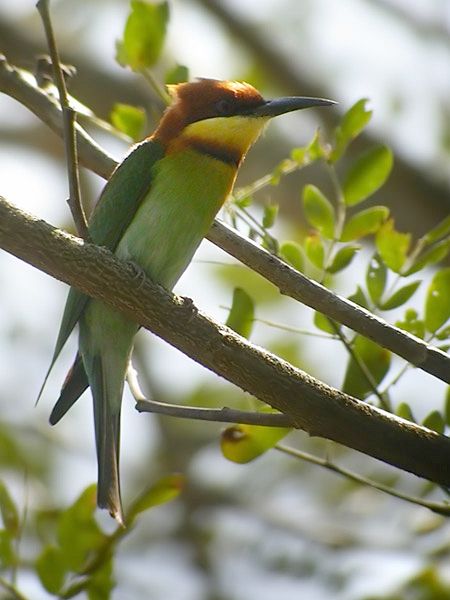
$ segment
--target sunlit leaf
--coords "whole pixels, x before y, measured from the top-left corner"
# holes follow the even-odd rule
[[[349,300],[360,306],[364,308],[368,308],[369,304],[369,303],[362,288],[358,285],[356,290],[353,294],[348,297]]]
[[[248,338],[251,333],[254,321],[254,302],[247,292],[241,288],[234,288],[233,295],[232,306],[227,320],[226,325],[243,337]]]
[[[221,447],[223,455],[229,460],[241,464],[250,462],[273,447],[279,441],[288,434],[291,430],[287,428],[269,427],[239,424],[229,427],[222,432],[221,439]]]
[[[387,279],[387,271],[384,263],[377,254],[374,254],[369,263],[366,274],[366,283],[369,294],[372,301],[377,306],[384,292]]]
[[[283,241],[280,246],[280,254],[283,259],[297,270],[302,271],[304,267],[304,263],[303,252],[302,247],[297,243],[293,241]]]
[[[450,215],[442,220],[438,225],[428,232],[424,237],[427,243],[430,244],[435,242],[449,235],[450,233]]]
[[[405,262],[410,245],[411,239],[411,235],[407,233],[401,233],[395,230],[393,220],[389,219],[378,231],[376,237],[376,247],[385,265],[395,272],[400,273],[401,269]]]
[[[431,332],[437,331],[450,317],[450,266],[437,272],[434,276],[428,289],[425,304],[425,325],[427,330]]]
[[[341,241],[350,241],[361,238],[370,234],[376,233],[383,223],[389,216],[389,209],[384,206],[375,206],[361,211],[352,216],[345,224],[341,237]]]
[[[336,335],[336,327],[334,327],[330,321],[330,319],[323,314],[315,310],[313,319],[314,325],[319,329],[329,334]]]
[[[323,243],[319,235],[309,235],[305,240],[305,251],[306,255],[313,265],[320,269],[323,268],[324,262],[325,252],[324,248]]]
[[[166,72],[165,81],[166,85],[172,85],[189,81],[189,70],[187,66],[178,64],[173,67],[173,68]]]
[[[62,552],[58,547],[48,545],[43,549],[36,562],[36,571],[43,586],[49,593],[57,595],[64,584],[67,571],[66,562]]]
[[[11,533],[5,529],[0,529],[0,568],[3,569],[10,567],[16,563],[16,556],[14,548],[14,544],[15,540]]]
[[[333,206],[325,196],[316,186],[309,184],[304,187],[303,192],[303,205],[306,218],[310,224],[323,234],[327,239],[332,239],[334,235],[334,230],[335,214]]]
[[[299,147],[292,149],[290,153],[290,158],[300,166],[303,166],[306,162],[308,158],[307,151],[307,147]]]
[[[343,182],[343,190],[345,203],[350,206],[356,205],[366,199],[379,189],[384,183],[389,175],[393,165],[393,158],[391,150],[385,146],[378,146],[363,155],[353,164]]]
[[[279,301],[280,296],[278,288],[253,270],[240,265],[230,264],[216,266],[214,273],[225,283],[234,287],[239,287],[243,289],[252,297],[258,299],[258,305],[276,303]]]
[[[159,3],[147,2],[140,0],[131,0],[131,11],[127,19],[122,40],[117,42],[117,50],[116,59],[123,66],[128,66],[135,71],[153,66],[158,60],[164,44],[169,14],[169,5],[167,1]]]
[[[398,406],[396,410],[396,414],[400,417],[409,421],[414,422],[415,422],[415,420],[412,411],[410,407],[406,402],[401,402]]]
[[[412,296],[418,288],[421,283],[421,280],[417,280],[406,285],[401,288],[395,292],[384,302],[380,306],[381,309],[385,311],[394,309],[406,303]]]
[[[356,254],[362,247],[358,245],[347,245],[340,248],[333,258],[331,265],[327,269],[328,272],[333,274],[338,272],[342,270],[348,266],[351,262]]]
[[[446,340],[450,338],[450,324],[442,329],[440,329],[438,333],[435,334],[437,339],[442,341]]]
[[[116,103],[114,106],[110,116],[112,123],[116,129],[127,135],[135,141],[141,139],[145,121],[145,111],[141,108],[126,104]]]
[[[442,434],[445,429],[445,423],[442,415],[439,411],[435,410],[427,415],[423,421],[422,425],[427,428]]]
[[[321,130],[317,129],[313,138],[307,148],[308,159],[312,162],[322,158],[326,158],[326,151],[322,144],[321,140],[320,131]]]
[[[423,320],[418,317],[418,312],[411,308],[408,308],[405,312],[404,319],[395,323],[396,326],[412,334],[421,339],[423,339],[425,335],[425,325]]]
[[[264,207],[264,212],[263,219],[262,223],[264,228],[269,229],[274,225],[276,218],[278,214],[279,206],[276,204],[269,204]]]
[[[391,356],[389,351],[379,346],[370,340],[358,335],[355,339],[353,345],[353,351],[358,358],[363,363],[370,374],[374,385],[378,385],[383,380],[389,369],[391,360]],[[343,391],[362,400],[372,392],[372,385],[355,360],[351,357],[348,362],[343,387]]]
[[[404,272],[405,276],[415,273],[427,266],[440,262],[450,253],[450,238],[439,242],[424,252],[415,260],[413,264],[408,270]]]
[[[336,128],[334,133],[335,139],[334,147],[329,158],[332,162],[336,162],[342,155],[349,143],[359,135],[371,118],[372,111],[366,109],[367,99],[361,99],[354,104],[343,116],[340,125]]]
[[[18,534],[20,523],[19,514],[16,505],[3,481],[0,480],[0,511],[4,527],[8,532],[14,536]]]
[[[154,484],[135,501],[132,505],[127,516],[127,522],[130,523],[139,514],[149,509],[159,505],[164,504],[177,498],[181,492],[185,483],[185,479],[182,474],[176,473],[163,477]]]

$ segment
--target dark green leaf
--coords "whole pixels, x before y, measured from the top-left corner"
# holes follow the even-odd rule
[[[117,103],[114,106],[110,116],[111,121],[115,128],[127,135],[135,141],[141,139],[145,121],[145,111],[141,108],[125,104]]]
[[[166,85],[172,85],[189,81],[189,69],[185,65],[181,65],[177,64],[173,68],[166,72],[165,81]]]
[[[348,297],[349,300],[360,306],[364,308],[368,308],[369,304],[364,292],[360,286],[357,286],[355,293]]]
[[[370,234],[376,233],[389,215],[389,209],[384,206],[373,206],[373,207],[363,210],[357,213],[350,218],[345,225],[341,237],[341,241],[349,241],[361,238]]]
[[[326,271],[333,274],[338,272],[342,270],[350,264],[356,253],[360,250],[361,246],[357,245],[347,245],[340,248],[334,257],[331,264]]]
[[[3,569],[10,567],[16,563],[16,558],[14,548],[14,538],[10,532],[4,529],[0,530],[0,568]]]
[[[371,118],[372,112],[366,109],[367,99],[361,99],[352,106],[344,115],[340,124],[335,131],[335,140],[334,147],[331,153],[330,160],[335,163],[342,155],[349,143],[359,135]]]
[[[381,187],[389,176],[393,163],[393,158],[391,150],[385,146],[378,146],[361,156],[350,169],[343,183],[343,190],[345,203],[350,206],[356,205],[369,197]]]
[[[446,327],[445,327],[439,331],[436,335],[436,338],[441,341],[444,341],[450,338],[450,325]]]
[[[246,291],[241,288],[235,288],[233,294],[232,306],[227,320],[226,325],[242,336],[246,338],[250,336],[252,330],[254,319],[254,304],[252,298],[248,295]]]
[[[381,260],[378,254],[374,254],[368,266],[366,274],[366,283],[369,294],[372,301],[375,305],[378,305],[385,288],[387,277],[387,271],[385,265]]]
[[[221,448],[223,455],[229,460],[241,464],[250,462],[275,446],[275,444],[288,434],[291,430],[287,428],[283,428],[249,425],[240,424],[229,427],[222,432],[221,439]]]
[[[358,335],[355,339],[353,345],[353,351],[364,365],[370,374],[374,385],[378,385],[383,379],[388,371],[390,366],[391,356],[389,351],[379,346],[370,340]],[[347,367],[343,387],[343,391],[358,398],[363,399],[372,393],[372,385],[355,360],[351,356]]]
[[[305,251],[306,255],[313,265],[322,270],[324,263],[324,259],[325,253],[323,243],[319,235],[309,235],[305,240]]]
[[[62,551],[58,548],[54,546],[46,546],[41,553],[36,562],[36,571],[43,586],[49,593],[56,595],[58,594],[64,584],[67,570],[65,560]]]
[[[292,266],[299,271],[302,271],[304,266],[303,251],[300,245],[293,241],[286,241],[281,243],[280,250],[280,254],[283,259]]]
[[[333,206],[320,190],[315,185],[305,185],[303,192],[303,205],[306,217],[309,223],[324,235],[327,239],[333,239],[334,235],[334,229],[335,215]]]
[[[428,232],[425,236],[425,241],[429,244],[433,243],[446,236],[450,235],[450,216],[448,216],[434,228]]]
[[[263,227],[267,229],[271,228],[274,224],[278,213],[279,206],[276,204],[269,204],[264,207],[263,223]]]
[[[18,511],[14,501],[10,495],[3,481],[0,481],[0,511],[4,526],[5,529],[13,536],[18,534],[20,522]]]
[[[111,596],[111,593],[115,586],[115,582],[113,576],[113,571],[112,556],[109,559],[103,562],[100,568],[96,568],[89,580],[87,587],[88,600],[110,600]]]
[[[153,66],[158,60],[164,44],[169,14],[169,6],[167,1],[156,3],[147,2],[140,0],[131,0],[131,11],[126,23],[122,41],[118,41],[116,59],[123,66],[128,66],[135,70],[139,70]]]
[[[336,335],[336,329],[325,315],[319,312],[315,311],[313,321],[315,326],[319,329],[329,334]]]
[[[424,252],[415,260],[413,264],[404,274],[406,276],[417,272],[427,266],[440,262],[447,256],[450,251],[450,238],[439,242]]]
[[[427,330],[433,333],[437,331],[450,317],[450,266],[439,271],[435,274],[429,287],[427,293],[425,305],[425,325]]]
[[[417,311],[409,307],[405,312],[404,321],[398,321],[394,324],[398,327],[412,334],[421,339],[423,339],[425,335],[425,326],[423,320],[419,319],[418,316]]]
[[[400,273],[401,269],[405,262],[410,245],[411,235],[402,233],[395,230],[393,220],[389,219],[378,231],[376,237],[376,243],[377,249],[384,263],[394,272]]]
[[[134,520],[137,515],[149,509],[173,500],[178,497],[183,488],[185,483],[185,479],[183,475],[176,473],[162,478],[154,484],[133,503],[127,516],[127,522],[128,524]]]
[[[423,426],[436,432],[442,434],[445,429],[445,423],[442,415],[439,411],[435,410],[428,414],[422,423]]]
[[[398,406],[396,410],[396,414],[400,417],[409,421],[414,422],[415,422],[415,420],[412,412],[410,407],[407,403],[403,402],[398,405]]]
[[[391,295],[391,297],[381,304],[380,308],[385,311],[394,309],[406,303],[412,296],[420,285],[421,280],[417,280],[406,285],[401,288]]]

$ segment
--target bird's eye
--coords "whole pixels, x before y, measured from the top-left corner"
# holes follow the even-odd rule
[[[230,101],[226,99],[220,99],[220,100],[216,102],[215,107],[217,114],[222,115],[228,115],[231,113],[232,109],[232,105]]]

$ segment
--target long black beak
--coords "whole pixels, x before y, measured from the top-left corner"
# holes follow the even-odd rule
[[[300,97],[294,96],[292,97],[284,97],[267,101],[261,105],[248,110],[249,115],[257,117],[274,117],[289,112],[313,107],[328,106],[338,104],[334,101],[327,99],[308,97]]]

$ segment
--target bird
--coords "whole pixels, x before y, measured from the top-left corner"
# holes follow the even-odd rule
[[[336,103],[328,99],[294,96],[265,100],[259,91],[248,83],[202,78],[168,87],[171,103],[164,112],[153,134],[135,145],[116,168],[103,189],[89,221],[88,230],[91,243],[106,247],[119,258],[132,263],[151,280],[171,290],[187,267],[218,212],[231,192],[239,169],[247,153],[272,117],[310,107],[329,106]],[[76,358],[64,382],[58,399],[50,415],[50,424],[55,425],[89,386],[92,392],[98,473],[97,506],[108,510],[120,525],[124,525],[119,473],[120,425],[122,396],[134,339],[140,325],[73,287],[69,291],[52,359],[41,392],[60,353],[75,326],[79,326],[79,343]]]

